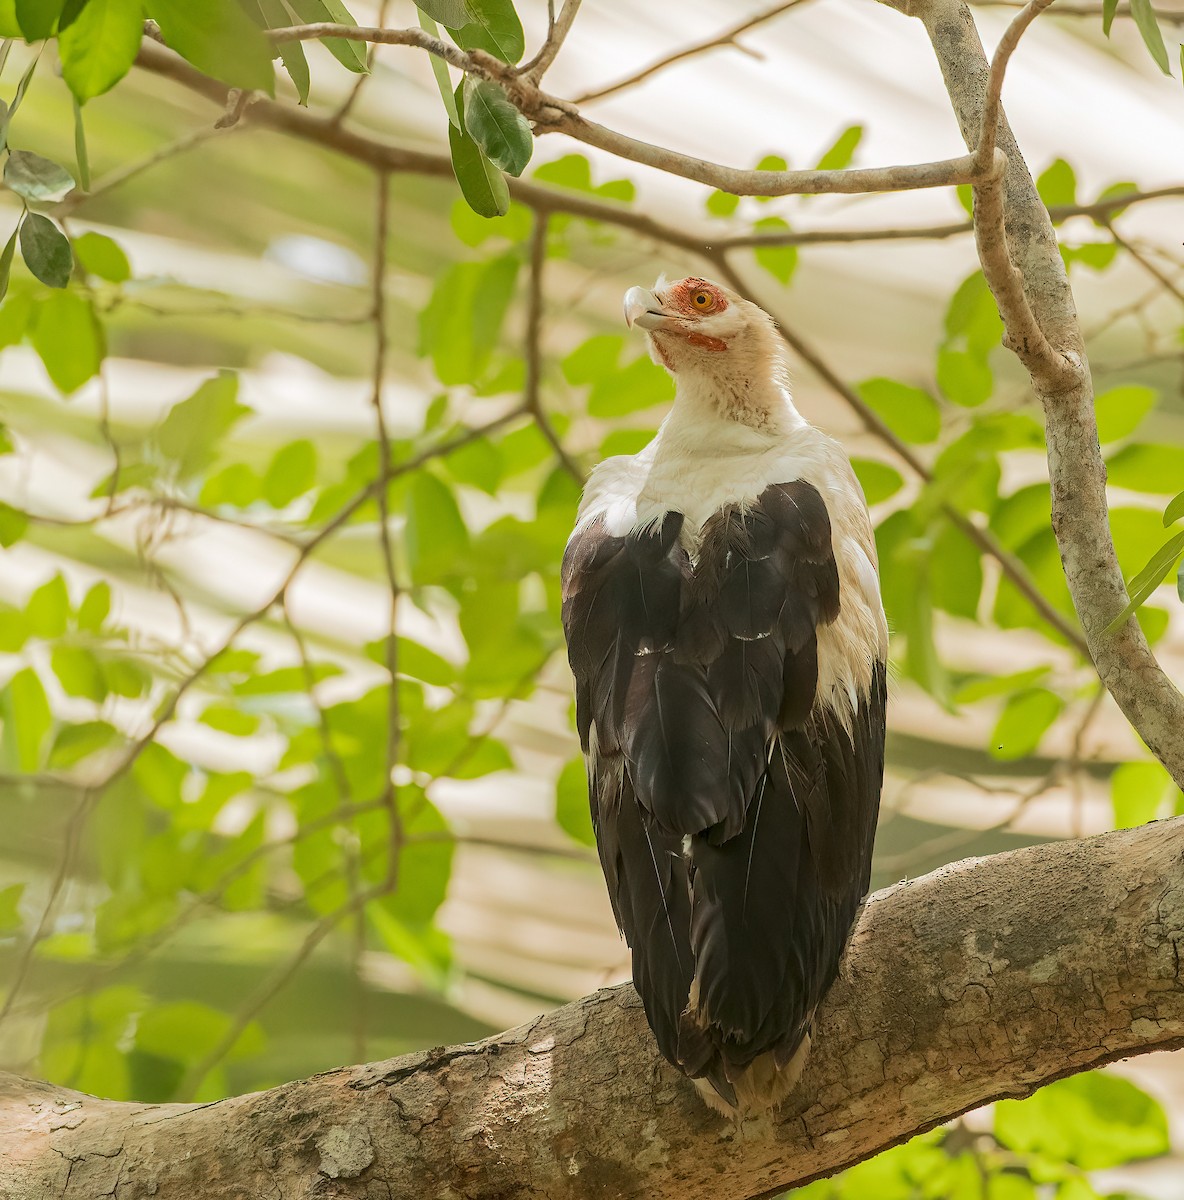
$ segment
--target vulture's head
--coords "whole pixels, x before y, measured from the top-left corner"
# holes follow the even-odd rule
[[[713,375],[741,372],[750,376],[767,371],[774,375],[781,365],[781,348],[772,319],[761,309],[729,289],[702,278],[688,277],[669,284],[661,278],[653,288],[631,287],[624,296],[624,313],[627,326],[639,326],[648,332],[655,360],[677,375],[703,372]]]

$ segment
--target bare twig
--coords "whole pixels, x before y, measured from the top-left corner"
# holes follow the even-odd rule
[[[526,376],[524,396],[524,407],[532,416],[538,429],[551,448],[566,472],[582,487],[585,480],[585,473],[569,454],[555,430],[542,404],[541,393],[541,339],[543,312],[543,288],[542,279],[545,265],[548,217],[544,212],[535,216],[531,234],[527,324],[525,354]]]
[[[982,177],[974,186],[974,221],[976,242],[983,271],[1005,325],[1005,344],[1013,350],[1030,372],[1046,379],[1049,391],[1071,386],[1081,373],[1081,360],[1051,346],[1025,292],[1024,278],[1014,262],[1008,243],[1005,217],[1003,183],[1007,169],[1007,158],[997,147],[1001,107],[1001,94],[1007,66],[1024,32],[1052,0],[1030,0],[1004,31],[990,65],[974,157]]]
[[[383,392],[387,347],[387,333],[385,325],[385,285],[389,208],[389,175],[381,170],[377,175],[377,196],[372,293],[375,340],[372,399],[379,463],[376,498],[379,515],[379,539],[390,601],[388,632],[385,650],[385,661],[389,676],[388,720],[385,773],[382,798],[389,820],[389,839],[385,891],[392,891],[396,887],[403,836],[403,826],[394,779],[401,740],[398,674],[397,610],[401,589],[397,574],[390,530],[389,489],[393,471],[389,437],[383,406]]]
[[[1161,284],[1163,288],[1184,303],[1184,290],[1166,274],[1146,255],[1134,244],[1116,231],[1107,219],[1104,223],[1115,243],[1128,252],[1131,256],[1144,270]]]
[[[557,19],[554,14],[554,0],[548,0],[548,32],[544,44],[539,51],[530,61],[519,68],[519,72],[537,84],[556,58],[572,28],[580,7],[581,0],[565,0]]]
[[[785,0],[773,7],[746,19],[711,37],[692,44],[679,51],[662,58],[616,82],[576,97],[573,102],[580,105],[599,100],[636,85],[675,64],[716,48],[737,45],[736,40],[740,35],[764,23],[805,2],[805,0]]]
[[[978,168],[984,174],[990,173],[995,152],[1000,113],[1002,89],[1008,63],[1023,34],[1035,19],[1051,4],[1054,0],[1029,0],[1005,31],[998,44],[990,66],[975,154]]]
[[[125,183],[136,176],[168,160],[186,152],[217,136],[229,133],[230,129],[213,124],[200,127],[163,146],[143,158],[116,169],[94,183],[89,191],[73,190],[53,208],[54,215],[60,218],[67,216],[83,205]]]
[[[1103,6],[1099,4],[1058,3],[1055,12],[1056,16],[1082,17],[1100,19],[1104,14]],[[975,8],[997,7],[1014,9],[1024,7],[1024,0],[969,0]],[[1184,24],[1184,11],[1175,11],[1156,8],[1156,17],[1158,21],[1177,25]],[[1117,6],[1114,13],[1115,17],[1129,18],[1133,15],[1129,5],[1122,4]]]

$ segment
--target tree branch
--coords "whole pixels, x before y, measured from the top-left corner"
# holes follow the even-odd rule
[[[640,83],[672,65],[713,49],[736,44],[736,39],[739,35],[767,22],[806,1],[804,0],[784,0],[772,8],[750,17],[707,39],[701,40],[665,57],[614,83],[575,98],[574,103],[583,104],[602,99]]]
[[[827,1175],[991,1100],[1027,1094],[1048,1081],[1124,1057],[1184,1045],[1184,997],[1178,957],[1184,930],[1184,818],[1081,841],[1054,843],[955,864],[872,897],[855,931],[840,979],[820,1009],[815,1046],[800,1087],[772,1121],[750,1122],[739,1134],[704,1108],[688,1084],[659,1058],[631,987],[604,990],[487,1041],[339,1070],[259,1093],[205,1105],[121,1105],[7,1075],[0,1084],[0,1192],[15,1200],[112,1194],[116,1182],[158,1200],[279,1194],[347,1197],[463,1195],[469,1200],[578,1200],[591,1196],[689,1200],[765,1195]]]
[[[852,194],[932,188],[975,182],[982,174],[971,155],[933,162],[864,169],[777,171],[733,168],[646,143],[582,117],[571,102],[543,93],[528,75],[522,75],[481,50],[466,52],[419,29],[380,29],[322,22],[270,30],[269,37],[275,43],[331,37],[374,43],[406,45],[424,49],[463,71],[499,82],[518,109],[535,123],[535,134],[559,132],[614,155],[738,195]],[[155,52],[146,42],[140,59],[150,63]]]
[[[1007,265],[1022,281],[1023,309],[1012,293],[1014,277],[997,268],[999,246],[984,248],[984,240],[998,239],[998,212],[982,214],[984,223],[996,229],[978,234],[981,261],[1007,328],[1009,345],[1024,362],[1045,412],[1053,524],[1068,584],[1097,673],[1137,732],[1179,785],[1184,787],[1184,697],[1158,664],[1134,616],[1112,635],[1106,629],[1127,605],[1127,595],[1110,532],[1105,470],[1099,446],[1088,362],[1071,292],[1050,219],[1001,108],[997,117],[997,143],[1007,162],[999,187]],[[908,0],[911,11],[922,19],[933,45],[966,145],[976,146],[990,110],[991,73],[969,9],[957,0]],[[1052,354],[1026,339],[1025,309],[1030,312]],[[976,196],[976,226],[979,222],[982,187]]]
[[[574,23],[580,7],[581,0],[565,0],[557,19],[549,22],[548,33],[543,46],[535,57],[518,69],[521,74],[528,77],[536,85],[554,61],[561,49]]]

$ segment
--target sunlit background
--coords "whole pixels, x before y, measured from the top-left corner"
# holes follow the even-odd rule
[[[178,82],[141,68],[84,110],[92,190],[47,207],[76,241],[107,342],[100,372],[101,337],[84,314],[55,381],[45,368],[57,352],[28,314],[47,293],[18,265],[0,316],[0,418],[13,447],[0,458],[1,717],[0,977],[17,989],[0,1024],[0,1065],[121,1099],[215,1098],[354,1061],[491,1034],[629,974],[589,839],[556,607],[556,571],[583,469],[644,443],[672,393],[618,317],[625,287],[704,270],[701,260],[640,234],[555,214],[549,223],[540,330],[540,400],[566,465],[522,404],[531,214],[521,207],[488,224],[467,210],[450,176],[390,175],[382,401],[398,476],[391,489],[404,744],[394,775],[411,839],[395,893],[358,906],[389,870],[366,859],[382,818],[390,593],[373,495],[304,560],[300,551],[375,475],[373,271],[378,187],[373,171],[346,155],[244,118],[218,128],[224,110]],[[858,456],[874,508],[897,643],[875,887],[960,859],[1168,815],[1180,799],[1081,660],[963,538],[918,516],[948,502],[978,514],[1067,619],[1071,613],[1039,493],[1047,472],[1026,381],[1005,352],[974,349],[994,317],[969,284],[965,329],[949,322],[950,297],[977,268],[972,237],[939,229],[967,216],[953,191],[741,202],[546,136],[524,178],[579,187],[585,154],[592,184],[670,227],[724,237],[779,218],[804,231],[937,227],[931,239],[844,241],[733,257],[749,288],[845,381],[894,380],[862,389],[928,464],[955,441],[969,456],[945,461],[945,487],[924,488],[809,365],[793,363],[798,406]],[[703,158],[748,166],[771,154],[810,167],[839,142],[861,166],[951,157],[963,149],[924,30],[883,6],[854,0],[814,0],[583,107],[596,121]],[[1162,506],[1184,483],[1184,194],[1134,205],[1114,221],[1125,247],[1086,215],[1061,224],[1076,295],[1111,444],[1115,542],[1128,577],[1163,543]],[[1045,17],[1028,33],[1007,77],[1007,113],[1049,205],[1087,204],[1115,183],[1147,191],[1184,184],[1184,93],[1150,63],[1129,20],[1104,39],[1098,18]],[[760,9],[698,0],[645,5],[588,3],[546,82],[561,97],[592,94]],[[346,112],[341,127],[412,149],[447,154],[447,123],[425,54],[381,47],[361,77],[311,43],[312,113]],[[47,52],[12,125],[11,144],[75,164],[73,103]],[[1184,1140],[1184,1070],[1179,1056],[1153,1055],[1116,1067],[1164,1103],[1175,1138]],[[1101,1176],[1098,1188],[1184,1198],[1184,1158],[1173,1154]],[[1171,584],[1143,612],[1164,669],[1184,680],[1184,619]],[[171,717],[114,786],[98,786],[159,717]],[[246,618],[230,652],[184,689],[174,715],[161,707]],[[420,455],[504,416],[506,422],[419,469]],[[989,47],[1012,14],[1003,6],[974,11]],[[545,5],[523,0],[528,49],[545,31]],[[31,56],[15,46],[0,81],[7,99]],[[942,395],[952,379],[988,398],[972,409]],[[114,239],[130,265],[126,282],[104,243],[78,241],[90,231]],[[18,197],[0,190],[0,239],[17,221]],[[387,24],[414,23],[410,4],[384,5]],[[378,22],[379,6],[355,0],[358,23]],[[175,407],[204,385],[202,408]]]

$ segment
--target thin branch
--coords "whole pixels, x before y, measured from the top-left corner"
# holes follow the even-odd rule
[[[536,85],[555,60],[569,34],[579,11],[581,0],[565,0],[557,20],[554,16],[554,0],[548,0],[548,33],[544,43],[539,52],[527,63],[518,69],[519,73],[533,81]]]
[[[259,986],[237,1013],[223,1035],[205,1055],[189,1069],[177,1089],[177,1096],[183,1100],[192,1097],[211,1070],[226,1057],[255,1018],[288,983],[320,944],[343,920],[360,911],[372,900],[380,897],[387,890],[384,883],[354,894],[348,902],[319,920],[310,930],[295,953]]]
[[[1105,13],[1102,5],[1086,4],[1058,3],[1055,12],[1056,16],[1080,17],[1100,19]],[[1024,7],[1024,0],[968,0],[976,8],[987,8],[994,7],[1015,9]],[[1157,9],[1155,14],[1158,21],[1178,25],[1184,24],[1184,11]],[[1119,5],[1114,12],[1115,17],[1129,18],[1134,15],[1128,5]]]
[[[636,85],[674,64],[716,48],[736,45],[736,37],[764,23],[807,1],[805,0],[785,0],[773,7],[733,25],[719,34],[692,44],[681,50],[667,56],[614,83],[576,97],[573,102],[580,105],[599,100]]]
[[[215,137],[230,132],[227,128],[211,124],[194,130],[161,147],[143,158],[116,169],[94,183],[89,191],[74,190],[54,206],[53,214],[60,219],[69,215],[83,205],[112,190],[138,175],[170,159],[181,155]]]
[[[1128,252],[1134,260],[1166,290],[1184,304],[1184,289],[1163,272],[1155,263],[1136,246],[1117,232],[1110,221],[1106,219],[1104,223],[1115,243]]]
[[[381,170],[377,175],[377,203],[373,254],[372,311],[375,333],[372,398],[379,463],[376,498],[379,515],[379,539],[390,604],[385,660],[389,678],[386,766],[382,798],[389,820],[389,840],[385,890],[392,891],[396,887],[403,837],[403,822],[395,786],[395,770],[398,760],[401,735],[398,671],[397,611],[401,589],[397,574],[390,530],[389,493],[393,471],[388,430],[383,407],[383,389],[387,349],[385,283],[389,212],[389,175]]]
[[[1034,20],[1051,4],[1054,0],[1030,0],[1011,22],[1000,39],[990,65],[975,155],[979,170],[984,174],[993,173],[991,169],[995,153],[1001,106],[1001,94],[1007,67],[1021,37]]]
[[[619,203],[512,177],[507,180],[512,198],[539,211],[568,214],[591,220],[601,221],[697,254],[709,249],[764,244],[817,244],[933,236],[952,236],[973,230],[970,222],[919,230],[844,230],[778,234],[724,236],[709,230],[698,235],[663,223]],[[251,121],[329,148],[361,163],[392,172],[407,172],[452,179],[451,157],[406,148],[349,130],[318,114],[286,104],[257,97],[250,110]],[[217,104],[224,102],[227,87],[197,71],[177,55],[145,41],[136,62],[142,68],[171,79]],[[1057,219],[1076,215],[1099,216],[1143,201],[1184,196],[1184,184],[1143,192],[1136,191],[1089,205],[1059,206],[1051,211]]]
[[[524,407],[532,416],[538,429],[553,451],[563,468],[576,483],[582,486],[586,477],[582,469],[568,453],[543,407],[541,396],[541,371],[542,367],[541,340],[543,313],[543,274],[545,266],[548,219],[546,213],[536,214],[531,232],[527,322],[525,354],[526,376],[524,396]]]
[[[582,117],[570,102],[541,92],[526,76],[518,76],[492,56],[481,51],[467,53],[419,29],[377,29],[320,22],[268,31],[272,41],[305,40],[328,36],[417,47],[432,53],[462,70],[501,83],[513,103],[535,124],[536,133],[559,132],[628,160],[739,195],[852,194],[942,187],[975,182],[982,174],[971,155],[931,162],[868,169],[769,171],[735,168],[713,163],[635,139]],[[168,53],[146,43],[141,49],[138,61],[151,62]]]
[[[1031,373],[1046,379],[1049,391],[1072,386],[1081,374],[1081,362],[1052,347],[1026,295],[1024,277],[1016,266],[1008,244],[1004,207],[1004,180],[1008,166],[1006,156],[997,148],[1002,89],[1008,64],[1024,32],[1053,0],[1030,0],[1004,31],[990,65],[973,159],[983,176],[974,186],[974,221],[976,242],[983,271],[1005,325],[1005,342]]]

